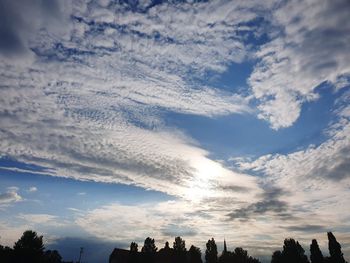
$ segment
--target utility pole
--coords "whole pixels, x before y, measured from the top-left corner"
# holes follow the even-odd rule
[[[79,259],[78,263],[81,263],[81,260],[83,252],[83,247],[80,247],[80,252]]]

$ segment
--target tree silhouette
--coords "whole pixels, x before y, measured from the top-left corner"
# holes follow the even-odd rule
[[[26,230],[23,234],[21,238],[16,242],[14,246],[15,262],[22,263],[36,263],[41,261],[43,257],[44,253],[43,236],[38,236],[36,232],[30,230]]]
[[[346,262],[341,251],[341,246],[337,241],[335,237],[332,232],[329,232],[327,233],[328,237],[329,245],[328,243],[330,258],[330,262],[333,263],[344,263]]]
[[[282,252],[278,250],[279,251],[275,251],[272,256],[271,263],[283,263],[283,259]]]
[[[155,254],[157,250],[157,248],[155,245],[155,240],[149,237],[147,237],[144,242],[144,246],[142,247],[142,251],[144,254],[144,260],[142,260],[146,263],[149,263],[154,262]]]
[[[142,252],[149,253],[155,253],[157,251],[157,247],[155,245],[155,240],[149,237],[147,237],[144,242],[144,246],[142,248]]]
[[[215,242],[214,238],[211,239],[210,238],[206,244],[206,248],[205,257],[207,263],[216,263],[218,260],[218,256],[217,258],[218,253],[217,250],[217,246]]]
[[[257,259],[250,256],[249,256],[247,251],[240,247],[237,247],[234,251],[233,253],[229,253],[229,261],[225,261],[227,262],[244,263],[259,263],[261,262]]]
[[[185,241],[186,240],[184,240],[180,237],[176,237],[174,242],[173,244],[173,248],[175,252],[186,252]]]
[[[4,246],[0,245],[0,262],[5,263],[10,263],[13,256],[13,249],[11,249],[11,248],[7,246],[3,247]]]
[[[138,244],[134,242],[131,242],[130,247],[130,251],[129,255],[130,254],[128,262],[131,263],[137,263],[138,261]]]
[[[192,245],[189,250],[188,252],[189,262],[190,263],[202,263],[201,254],[201,250],[199,248]]]
[[[299,243],[293,239],[285,239],[282,253],[283,257],[283,262],[288,263],[307,263],[309,262],[306,255],[304,254],[305,252],[304,250]]]
[[[164,247],[165,250],[169,250],[170,249],[169,244],[169,243],[167,240]]]
[[[313,239],[311,244],[310,247],[310,257],[311,263],[322,263],[324,262],[324,258],[322,253],[320,249],[316,239]]]
[[[244,262],[248,259],[248,255],[247,251],[242,248],[238,247],[236,249],[235,247],[234,253],[233,255],[235,260],[233,261],[239,263]]]
[[[289,238],[291,239],[285,239],[282,254],[283,262],[288,263],[308,263],[309,261],[306,255],[305,254],[305,250],[300,246],[299,242],[294,240],[295,239]]]
[[[138,252],[138,244],[134,242],[131,242],[130,247],[130,252]]]
[[[182,263],[186,261],[186,251],[185,240],[184,240],[180,237],[176,237],[174,243],[173,242],[174,256],[174,262],[178,263]]]
[[[46,263],[60,263],[62,262],[62,258],[60,254],[59,254],[57,250],[47,250],[46,252],[45,250],[44,256],[44,260],[42,260]]]

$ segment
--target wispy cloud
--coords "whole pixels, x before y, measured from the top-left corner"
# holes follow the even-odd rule
[[[23,199],[18,193],[19,188],[17,187],[9,187],[5,193],[0,193],[0,207],[5,205],[9,205],[11,203],[22,201]]]
[[[36,192],[38,191],[37,187],[33,186],[29,188],[28,191],[29,192],[31,193]]]
[[[29,66],[19,67],[4,59],[1,68],[2,92],[0,109],[2,113],[1,153],[16,159],[45,167],[45,174],[105,182],[117,182],[140,185],[145,188],[163,191],[175,195],[182,195],[189,184],[205,180],[197,180],[199,165],[214,166],[217,172],[233,174],[233,185],[240,186],[251,185],[252,179],[247,175],[247,182],[237,182],[243,175],[234,174],[208,158],[208,153],[175,127],[165,127],[163,118],[166,111],[202,115],[210,117],[226,114],[251,112],[248,99],[237,94],[204,85],[194,80],[209,71],[222,72],[230,62],[241,62],[246,55],[243,33],[240,27],[258,16],[251,9],[253,3],[237,2],[233,7],[227,3],[187,3],[182,7],[176,4],[162,4],[136,12],[129,7],[115,3],[106,7],[92,3],[74,2],[70,8],[55,2],[60,8],[60,19],[68,19],[70,25],[64,35],[55,34],[42,23],[41,31],[36,27],[32,29],[34,37],[27,37],[25,46],[36,57]],[[23,27],[14,23],[6,28],[18,34]],[[25,13],[20,5],[16,16],[21,18]],[[45,21],[40,10],[32,14]],[[193,24],[193,28],[182,26]],[[8,5],[10,9],[14,9],[13,5]]]
[[[251,171],[261,174],[261,178],[263,185],[274,185],[280,188],[288,194],[280,197],[279,201],[283,201],[284,205],[278,204],[278,212],[286,212],[306,221],[304,225],[317,225],[320,219],[330,218],[324,226],[336,226],[348,229],[350,226],[347,222],[348,214],[343,212],[341,208],[347,205],[347,199],[350,198],[348,189],[350,185],[349,160],[349,106],[347,102],[349,98],[349,93],[345,92],[341,98],[336,101],[334,112],[337,117],[329,126],[325,132],[329,136],[326,141],[317,146],[308,146],[304,150],[294,151],[287,154],[269,154],[250,161],[237,160],[236,165],[246,172]],[[253,214],[257,209],[256,204],[248,210],[239,210],[235,213],[231,214],[232,217],[237,217],[243,213],[244,218]],[[309,213],[313,214],[313,218],[318,218],[317,221],[307,221],[305,215]],[[286,229],[302,231],[304,229],[289,225]],[[310,227],[307,231],[315,230],[318,228]]]
[[[17,215],[17,218],[25,221],[29,224],[44,224],[48,225],[49,224],[56,225],[57,221],[57,216],[52,215],[48,214],[26,214],[20,213],[22,214]]]

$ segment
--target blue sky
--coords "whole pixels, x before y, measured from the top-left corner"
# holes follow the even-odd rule
[[[224,236],[232,250],[237,244],[247,249],[254,256],[266,259],[281,246],[283,239],[291,236],[299,240],[307,249],[312,238],[316,238],[326,253],[326,231],[334,231],[347,257],[350,253],[350,216],[348,212],[350,193],[350,89],[350,6],[346,0],[326,1],[271,0],[267,1],[116,1],[104,0],[96,1],[0,0],[0,244],[12,245],[24,230],[33,229],[44,235],[48,248],[58,248],[67,260],[73,259],[83,245],[89,260],[99,262],[102,254],[106,259],[113,246],[127,247],[132,240],[141,243],[148,236],[154,237],[159,247],[181,234],[189,245],[194,244],[204,249],[205,241],[214,236],[221,248]],[[91,247],[98,247],[99,254],[93,255]]]

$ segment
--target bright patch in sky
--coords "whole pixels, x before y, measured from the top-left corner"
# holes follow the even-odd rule
[[[348,0],[228,1],[116,1],[0,0],[0,243],[11,245],[25,229],[31,228],[45,235],[51,247],[61,247],[65,242],[100,247],[106,257],[113,246],[127,247],[132,240],[140,243],[148,236],[155,237],[158,246],[178,235],[183,236],[187,243],[204,247],[204,242],[213,237],[220,243],[225,237],[229,245],[241,245],[256,257],[266,258],[281,245],[285,237],[294,236],[307,248],[312,237],[323,241],[326,230],[334,231],[342,245],[345,255],[350,255],[350,213],[348,201],[350,197],[350,7]],[[74,259],[66,247],[62,253],[69,260]]]

